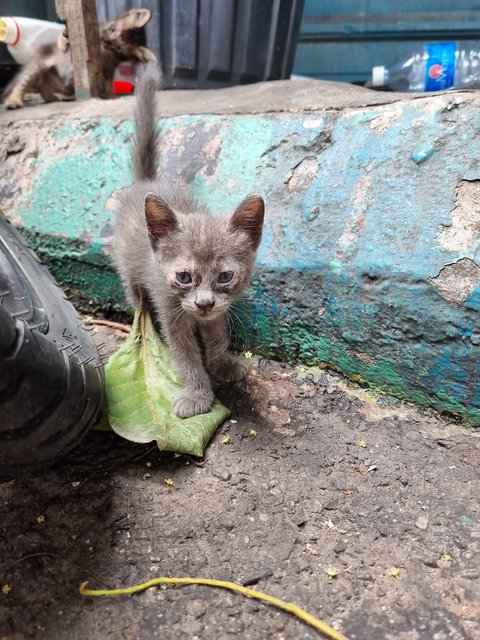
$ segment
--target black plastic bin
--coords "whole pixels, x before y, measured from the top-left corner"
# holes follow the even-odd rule
[[[152,19],[147,28],[148,45],[159,57],[163,71],[165,88],[215,88],[268,80],[288,78],[292,70],[303,8],[304,0],[144,0],[140,5],[152,9]],[[134,0],[97,0],[98,18],[103,21],[139,4]]]

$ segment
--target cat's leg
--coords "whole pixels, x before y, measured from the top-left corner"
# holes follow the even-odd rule
[[[178,320],[169,322],[164,320],[162,326],[165,338],[170,351],[176,363],[184,388],[173,404],[175,414],[179,417],[184,418],[208,412],[211,407],[214,398],[209,378],[203,365],[200,348],[195,334],[194,325],[190,322]]]
[[[67,93],[67,91],[59,91],[58,88],[59,83],[55,81],[55,84],[45,81],[39,87],[39,91],[43,99],[47,103],[57,101],[71,101],[75,100],[75,94],[72,92]]]
[[[105,87],[104,91],[105,95],[105,98],[111,99],[116,97],[113,86],[113,78],[105,78]]]
[[[75,96],[74,94],[70,94],[58,92],[57,92],[53,95],[55,95],[55,99],[59,101],[73,101],[75,100]]]
[[[45,83],[39,87],[39,91],[43,99],[47,103],[58,101],[71,101],[75,100],[75,94],[71,93],[67,93],[54,90],[49,85]]]
[[[46,103],[53,102],[57,100],[57,94],[52,90],[48,84],[45,84],[39,87],[39,91],[43,99]]]
[[[42,80],[39,84],[38,89],[45,102],[62,101],[70,101],[75,99],[75,95],[73,86],[73,82],[68,82],[68,78],[61,78],[57,67],[56,65],[46,69],[45,69],[42,75]]]
[[[228,350],[229,344],[229,338],[225,322],[225,318],[222,316],[208,322],[203,323],[200,328],[204,345],[207,370],[216,378],[221,381],[232,382],[238,381],[244,378],[247,374],[248,370],[246,366]]]
[[[3,102],[7,109],[15,109],[23,106],[23,100],[26,93],[36,82],[44,70],[44,66],[41,60],[36,59],[29,63],[20,71],[7,88],[4,93]]]

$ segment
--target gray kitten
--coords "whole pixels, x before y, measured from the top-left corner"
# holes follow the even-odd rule
[[[155,114],[155,93],[158,83],[156,71],[149,69],[138,86],[135,120],[136,137],[133,155],[136,183],[119,193],[119,213],[114,242],[115,262],[131,301],[138,306],[139,294],[147,297],[156,320],[160,322],[164,338],[176,363],[184,388],[174,403],[174,413],[184,418],[208,412],[214,399],[208,373],[223,381],[238,381],[246,375],[246,368],[228,350],[228,336],[225,324],[225,315],[229,306],[249,285],[263,226],[264,202],[259,195],[250,195],[241,202],[231,216],[214,217],[179,187],[168,185],[156,178],[157,162],[157,140]],[[204,347],[204,362],[197,336],[199,331]]]

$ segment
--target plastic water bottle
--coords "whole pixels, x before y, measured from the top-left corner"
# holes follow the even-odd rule
[[[388,67],[382,66],[373,67],[371,85],[373,87],[387,86],[396,91],[411,92],[426,92],[450,89],[468,88],[480,86],[480,41],[460,41],[428,44],[397,61]]]
[[[10,54],[19,64],[26,64],[35,57],[36,52],[41,45],[49,43],[56,43],[59,34],[65,29],[63,24],[56,23],[29,18],[17,17],[0,17],[0,41],[5,43]]]

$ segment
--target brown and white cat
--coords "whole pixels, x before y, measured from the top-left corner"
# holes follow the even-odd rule
[[[35,87],[46,102],[58,100],[73,100],[75,96],[74,89],[73,68],[67,35],[65,30],[60,35],[56,44],[46,44],[40,47],[35,58],[18,73],[3,93],[3,103],[8,110],[22,107],[26,92]],[[127,61],[135,63],[156,62],[156,55],[145,46],[145,38],[144,27],[151,18],[151,11],[147,9],[132,9],[112,21],[100,26],[101,59],[107,97],[113,97],[112,83],[115,70],[119,63]]]
[[[155,111],[155,93],[158,82],[157,73],[148,68],[137,90],[135,143],[133,157],[136,181],[117,195],[119,212],[114,241],[115,263],[132,302],[139,305],[138,292],[147,297],[156,320],[160,322],[163,336],[176,363],[184,388],[174,403],[174,413],[181,418],[208,412],[214,400],[209,374],[224,381],[236,381],[246,376],[247,368],[229,352],[225,315],[229,306],[249,285],[263,226],[264,202],[259,195],[250,195],[241,202],[232,215],[221,217],[212,215],[181,188],[157,178],[157,141]],[[197,332],[201,335],[204,351],[204,367]]]

